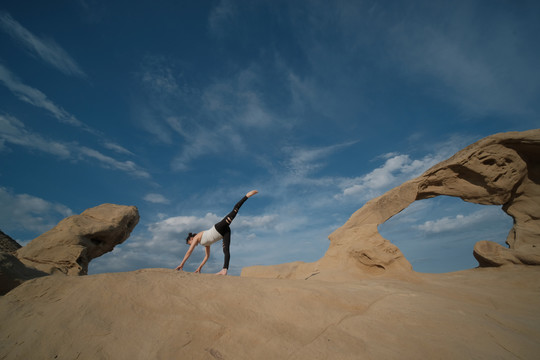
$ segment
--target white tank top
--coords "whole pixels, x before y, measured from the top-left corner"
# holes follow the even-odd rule
[[[204,231],[201,240],[201,245],[206,246],[208,246],[222,239],[223,237],[216,229],[214,225],[211,229]]]

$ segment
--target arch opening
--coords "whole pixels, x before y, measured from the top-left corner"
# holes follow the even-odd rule
[[[379,226],[379,233],[399,248],[407,259],[412,265],[414,271],[428,273],[440,273],[458,271],[477,267],[478,263],[473,255],[473,249],[476,242],[482,240],[489,240],[507,247],[505,242],[509,232],[513,225],[513,219],[502,210],[501,206],[491,205],[482,205],[466,202],[458,198],[446,196],[440,196],[417,201]]]

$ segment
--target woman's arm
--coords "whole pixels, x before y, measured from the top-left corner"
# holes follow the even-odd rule
[[[210,246],[205,246],[205,256],[203,260],[198,268],[195,272],[196,273],[200,273],[200,272],[205,264],[209,258],[210,254]]]
[[[202,237],[202,233],[204,232],[200,232],[194,237],[191,243],[190,247],[186,253],[181,263],[177,268],[176,266],[176,270],[183,270],[183,267],[185,263],[191,255],[194,249],[198,244],[200,241]]]

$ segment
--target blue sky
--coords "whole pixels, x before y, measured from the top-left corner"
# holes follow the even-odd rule
[[[23,244],[47,230],[64,217],[103,203],[136,205],[142,218],[131,237],[113,252],[91,262],[90,273],[177,266],[186,251],[185,233],[204,230],[225,215],[246,191],[257,188],[261,193],[246,203],[232,226],[231,273],[237,275],[244,266],[318,260],[328,248],[328,235],[370,199],[414,177],[469,144],[493,133],[538,128],[540,124],[540,46],[540,3],[533,1],[177,1],[2,1],[0,11],[0,229]],[[430,272],[452,271],[477,266],[471,251],[477,240],[504,242],[512,221],[500,208],[468,204],[459,199],[437,198],[416,203],[380,227],[382,234],[401,248],[416,270]],[[219,246],[215,246],[204,272],[218,271],[224,260]],[[184,269],[194,271],[204,253],[200,248]]]

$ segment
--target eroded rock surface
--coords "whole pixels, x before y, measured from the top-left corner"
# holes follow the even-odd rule
[[[469,202],[490,205],[502,205],[504,211],[514,219],[514,225],[506,240],[509,247],[505,248],[493,242],[481,241],[475,246],[474,254],[481,266],[500,266],[506,264],[540,265],[540,129],[527,131],[496,134],[485,138],[463,149],[447,160],[436,165],[417,178],[407,182],[370,201],[352,215],[346,223],[330,235],[330,246],[323,258],[313,263],[299,262],[274,266],[260,266],[243,268],[242,276],[332,280],[344,280],[369,277],[374,275],[398,278],[415,277],[411,265],[404,257],[401,251],[378,233],[377,226],[409,206],[414,201],[442,195],[458,197]]]
[[[447,274],[418,274],[419,281],[404,281],[382,278],[345,282],[262,279],[181,272],[170,269],[144,269],[139,271],[83,276],[49,276],[27,282],[0,299],[0,358],[5,360],[36,359],[294,359],[487,359],[537,359],[540,352],[540,267],[510,266],[503,268],[482,268]]]
[[[115,246],[125,241],[139,221],[139,215],[136,207],[111,204],[104,204],[87,210],[79,215],[71,216],[61,221],[52,229],[33,240],[27,245],[19,249],[16,253],[18,259],[27,266],[50,274],[58,272],[70,275],[85,275],[88,269],[88,265],[91,260],[113,250]]]
[[[4,295],[24,282],[28,280],[43,276],[50,275],[40,271],[26,266],[13,255],[6,252],[0,252],[0,295]]]
[[[16,252],[20,247],[21,249],[21,245],[16,242],[16,241],[6,234],[0,230],[0,253],[5,253],[12,254]]]

